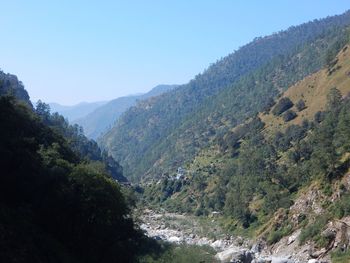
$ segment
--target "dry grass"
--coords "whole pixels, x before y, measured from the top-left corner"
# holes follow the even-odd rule
[[[344,96],[350,92],[350,49],[347,45],[337,56],[338,62],[331,69],[336,69],[333,73],[329,75],[328,68],[323,69],[311,75],[300,81],[288,89],[281,97],[289,97],[295,105],[301,98],[305,103],[307,107],[299,113],[294,105],[293,109],[298,115],[296,118],[289,122],[285,123],[282,118],[274,116],[271,112],[268,114],[260,114],[260,117],[266,124],[265,130],[268,135],[277,130],[283,130],[291,124],[301,124],[304,119],[313,120],[314,116],[316,112],[324,110],[326,106],[326,99],[330,89],[334,87],[338,88]]]

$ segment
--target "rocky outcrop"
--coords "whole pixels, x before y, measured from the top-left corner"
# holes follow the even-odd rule
[[[324,198],[324,196],[318,188],[317,186],[311,186],[307,191],[303,193],[296,199],[294,203],[290,208],[290,214],[292,215],[291,220],[294,226],[296,226],[304,219],[306,215],[310,214],[310,213],[318,215],[322,213],[323,211],[322,205],[321,205]]]
[[[216,258],[223,262],[244,263],[330,263],[329,252],[336,248],[347,248],[350,243],[350,216],[342,219],[330,222],[322,233],[323,236],[329,240],[329,244],[324,248],[316,248],[314,244],[310,242],[300,245],[298,241],[301,230],[299,229],[295,231],[288,236],[284,237],[275,244],[271,246],[267,246],[266,241],[260,239],[254,242],[238,237],[232,237],[228,236],[221,238],[213,239],[206,236],[199,235],[195,230],[195,226],[197,226],[199,222],[192,222],[193,226],[190,230],[187,226],[179,224],[170,226],[167,220],[170,218],[182,222],[196,219],[189,216],[166,213],[156,213],[150,210],[142,216],[143,222],[140,226],[146,233],[149,236],[158,240],[162,240],[178,244],[183,243],[194,245],[209,245],[217,251]]]
[[[240,247],[233,246],[221,252],[217,253],[216,257],[222,262],[226,262],[243,263],[251,263],[253,259],[253,255],[254,255],[251,251],[240,248]]]

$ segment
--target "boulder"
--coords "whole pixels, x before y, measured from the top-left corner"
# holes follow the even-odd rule
[[[261,252],[262,246],[263,245],[259,242],[255,243],[254,243],[251,249],[251,250],[253,253],[257,253]]]
[[[181,238],[176,236],[173,236],[169,237],[168,241],[170,242],[179,243],[181,242]]]
[[[323,235],[326,239],[331,240],[335,239],[337,232],[337,230],[333,228],[328,228],[322,232],[322,237]]]
[[[243,250],[233,254],[230,261],[232,263],[251,263],[253,261],[254,257],[253,253],[247,250]]]
[[[275,256],[261,257],[257,257],[254,261],[253,259],[252,263],[294,263],[295,261],[291,259],[291,258],[290,254],[289,256]]]
[[[242,249],[243,248],[236,247],[232,247],[230,248],[225,250],[219,253],[217,253],[216,257],[222,262],[241,263],[250,263],[252,262],[254,258],[254,254],[251,251]]]
[[[299,236],[301,231],[299,230],[295,232],[290,236],[288,238],[287,244],[289,245],[293,243]]]
[[[284,257],[283,258],[281,257],[272,257],[271,263],[294,263],[294,261],[289,258],[291,257],[286,257],[288,258]]]
[[[221,240],[217,240],[215,241],[211,244],[211,248],[212,247],[215,249],[223,249],[224,247],[224,242]]]
[[[253,259],[251,263],[270,263],[273,261],[271,259],[257,258],[258,259]]]
[[[322,248],[322,249],[315,251],[313,250],[309,251],[309,255],[313,258],[319,258],[320,256],[325,254],[326,252],[326,248]]]

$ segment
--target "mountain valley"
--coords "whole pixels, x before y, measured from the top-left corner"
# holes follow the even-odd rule
[[[257,38],[214,63],[187,83],[180,85],[158,85],[146,94],[118,98],[107,102],[99,102],[67,107],[40,101],[33,105],[23,83],[14,75],[0,71],[0,161],[3,171],[0,178],[0,262],[65,262],[69,263],[126,262],[154,263],[173,262],[293,263],[350,262],[350,10],[342,14],[308,22],[268,36]]]

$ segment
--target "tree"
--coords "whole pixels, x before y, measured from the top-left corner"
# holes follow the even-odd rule
[[[333,177],[336,169],[336,165],[338,160],[338,154],[335,146],[333,142],[335,129],[337,121],[336,115],[329,112],[324,120],[320,125],[315,131],[313,135],[312,141],[313,147],[313,152],[311,156],[312,165],[315,171],[317,171],[322,174],[329,179]]]
[[[85,262],[89,263],[102,262],[113,262],[117,259],[122,262],[131,262],[136,254],[136,247],[141,236],[134,228],[132,219],[128,216],[129,211],[119,186],[116,182],[108,177],[104,164],[97,161],[93,162],[87,158],[81,158],[73,152],[68,141],[73,137],[67,138],[61,135],[69,131],[62,132],[69,127],[51,127],[46,123],[51,123],[49,108],[40,101],[35,112],[23,103],[19,103],[13,98],[0,96],[0,161],[3,173],[0,173],[0,198],[1,202],[0,217],[0,244],[9,244],[8,248],[0,250],[0,262]],[[40,114],[40,119],[37,115],[36,111]]]
[[[276,115],[276,116],[281,114],[292,107],[293,107],[293,102],[287,97],[283,97],[285,98],[280,99],[278,103],[276,105],[272,111],[273,114]]]
[[[341,153],[349,152],[350,150],[350,102],[346,101],[342,107],[339,113],[339,119],[338,124],[336,130],[335,138],[334,142],[335,146],[339,149]]]
[[[296,103],[296,107],[299,112],[305,109],[306,107],[304,100],[301,99]]]
[[[38,115],[41,116],[46,116],[50,115],[50,108],[49,104],[47,104],[43,102],[40,100],[38,100],[36,104],[36,110],[35,110]]]
[[[315,113],[314,118],[315,122],[319,123],[323,121],[325,117],[325,113],[320,111],[319,111]]]
[[[327,96],[327,106],[329,110],[336,110],[340,106],[342,98],[342,95],[340,91],[335,87],[334,87],[330,89],[330,91]]]
[[[287,111],[283,114],[283,118],[285,122],[288,122],[292,120],[297,117],[297,115],[293,110],[289,110]]]

